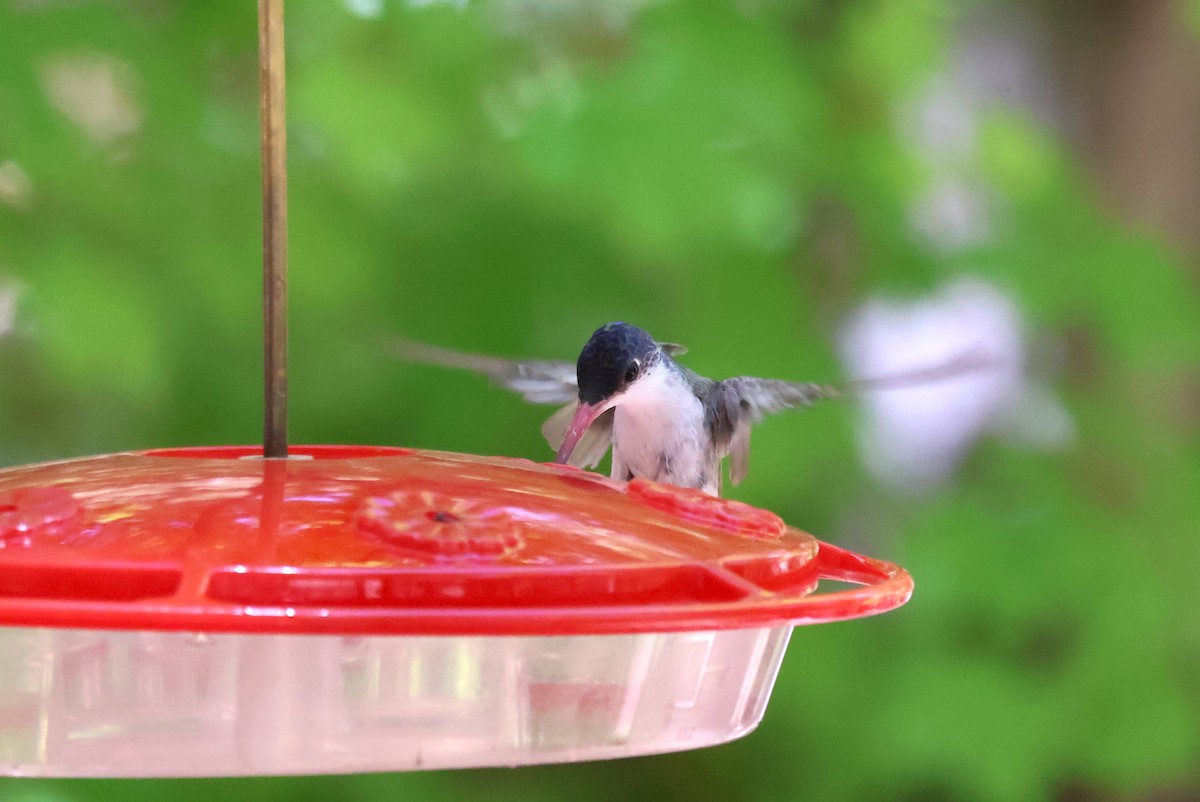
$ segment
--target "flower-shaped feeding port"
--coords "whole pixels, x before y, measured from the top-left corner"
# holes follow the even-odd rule
[[[465,560],[495,558],[519,548],[523,539],[517,524],[506,508],[471,499],[457,498],[427,490],[411,490],[399,489],[388,494],[367,497],[354,518],[356,526],[394,547],[431,555],[446,560]]]
[[[0,471],[0,770],[10,774],[93,776],[309,773],[540,763],[646,754],[715,744],[747,733],[761,719],[792,627],[883,612],[907,601],[912,581],[901,569],[820,542],[761,509],[648,482],[621,483],[569,468],[518,460],[385,448],[295,447],[293,460],[261,460],[251,448],[186,449],[113,455]],[[860,587],[813,594],[820,579],[847,580]]]

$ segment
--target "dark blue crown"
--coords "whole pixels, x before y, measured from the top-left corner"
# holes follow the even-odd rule
[[[582,350],[577,362],[577,374],[580,401],[593,404],[610,397],[626,387],[634,379],[658,356],[658,346],[651,336],[641,328],[622,322],[612,322],[596,330]]]

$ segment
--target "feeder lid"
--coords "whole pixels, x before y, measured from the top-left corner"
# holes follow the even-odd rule
[[[296,446],[288,460],[262,460],[256,447],[192,448],[127,453],[0,470],[0,625],[243,632],[429,635],[574,635],[739,628],[837,620],[886,611],[907,601],[912,581],[902,569],[836,548],[788,526],[772,513],[734,501],[641,480],[623,483],[565,466],[400,448]],[[810,596],[822,577],[864,584],[852,590]]]

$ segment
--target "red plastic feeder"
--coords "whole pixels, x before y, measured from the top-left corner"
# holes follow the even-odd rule
[[[691,491],[635,480],[627,485],[564,466],[407,449],[317,446],[293,448],[288,460],[263,460],[257,447],[160,450],[0,470],[0,773],[30,775],[121,776],[327,773],[558,762],[681,750],[723,742],[749,732],[761,720],[792,626],[858,617],[892,609],[907,601],[913,584],[903,569],[819,542],[766,511]],[[846,580],[862,587],[813,595],[820,579]]]

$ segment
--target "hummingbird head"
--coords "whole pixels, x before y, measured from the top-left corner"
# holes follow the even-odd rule
[[[662,352],[660,347],[647,332],[638,327],[621,322],[612,322],[596,330],[585,345],[577,361],[576,372],[579,389],[579,402],[556,458],[556,462],[565,463],[590,425],[605,412],[618,404],[619,398],[642,376],[661,359]]]
[[[647,368],[658,359],[660,352],[659,346],[644,329],[622,322],[614,322],[597,329],[582,349],[577,362],[577,375],[580,403],[594,405],[612,398],[622,392],[642,375]]]

